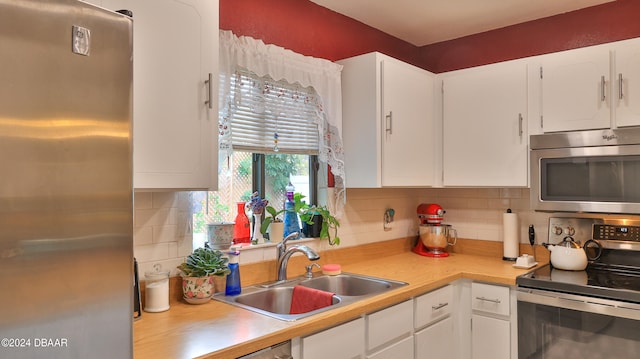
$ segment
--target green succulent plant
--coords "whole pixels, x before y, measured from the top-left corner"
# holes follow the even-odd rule
[[[205,247],[196,249],[187,257],[185,262],[176,267],[183,272],[185,276],[192,277],[223,276],[230,273],[228,266],[228,258],[224,257],[223,253],[218,250],[214,250],[209,247],[208,243],[205,243]]]

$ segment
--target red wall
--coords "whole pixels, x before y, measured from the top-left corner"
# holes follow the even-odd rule
[[[232,31],[238,35],[246,35],[290,49],[301,54],[328,59],[333,61],[373,51],[378,51],[437,73],[467,67],[625,39],[640,36],[640,0],[621,0],[560,15],[418,48],[408,43],[374,29],[366,25],[305,0],[220,0],[220,28]]]
[[[275,44],[305,55],[328,59],[332,61],[374,51],[378,51],[416,65],[419,58],[419,49],[411,44],[377,30],[362,23],[337,13],[306,0],[220,0],[220,29],[231,30],[237,35],[245,35],[261,39],[268,44]]]
[[[436,73],[485,64],[598,44],[626,39],[640,36],[640,0],[619,0],[612,2],[559,15],[440,43],[430,45],[420,48],[421,58],[418,62],[420,66]]]

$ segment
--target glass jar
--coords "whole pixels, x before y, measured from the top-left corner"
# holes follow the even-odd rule
[[[145,304],[144,311],[149,312],[161,312],[169,309],[169,271],[162,271],[160,265],[156,264],[154,267],[155,271],[149,272],[145,272]]]

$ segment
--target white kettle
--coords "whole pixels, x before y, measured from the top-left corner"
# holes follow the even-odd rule
[[[545,247],[551,251],[550,259],[551,263],[554,268],[577,271],[584,270],[586,267],[588,262],[586,253],[572,237],[566,236],[560,244],[553,245],[545,244]]]

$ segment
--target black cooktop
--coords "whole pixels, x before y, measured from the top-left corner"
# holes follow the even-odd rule
[[[591,264],[583,271],[568,271],[554,268],[549,264],[518,277],[515,283],[520,287],[547,290],[594,297],[640,303],[640,269],[621,266],[614,266]]]

